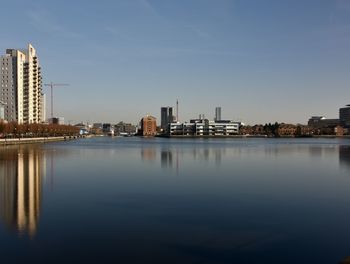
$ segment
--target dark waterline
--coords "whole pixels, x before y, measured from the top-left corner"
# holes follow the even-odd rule
[[[111,138],[103,137],[39,145],[0,147],[0,263],[338,263],[350,254],[350,227],[350,139],[209,139]]]

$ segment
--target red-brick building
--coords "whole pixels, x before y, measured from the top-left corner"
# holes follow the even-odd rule
[[[155,136],[157,133],[157,129],[156,118],[152,116],[148,115],[141,119],[141,125],[142,135],[145,136]]]

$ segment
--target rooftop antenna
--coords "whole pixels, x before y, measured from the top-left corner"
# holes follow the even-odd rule
[[[57,86],[69,86],[69,84],[55,83],[52,82],[48,84],[44,84],[45,86],[49,86],[51,89],[51,120],[53,120],[54,114],[53,96],[53,88]]]
[[[179,119],[178,112],[179,114],[178,109],[178,98],[176,101],[176,122],[179,122]]]

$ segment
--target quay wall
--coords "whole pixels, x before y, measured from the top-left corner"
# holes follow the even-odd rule
[[[70,136],[72,137],[66,136],[61,136],[59,137],[48,137],[28,138],[18,138],[4,139],[0,139],[0,146],[5,145],[27,144],[42,143],[52,142],[59,141],[63,141],[76,139],[79,137],[75,136]]]

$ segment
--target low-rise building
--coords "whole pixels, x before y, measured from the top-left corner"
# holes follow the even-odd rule
[[[114,135],[114,130],[113,125],[112,125],[109,123],[104,123],[102,126],[102,130],[104,134],[110,135]]]
[[[308,126],[315,128],[329,128],[338,126],[340,123],[340,119],[328,119],[323,116],[312,116],[308,121]]]
[[[155,136],[157,133],[157,129],[156,118],[150,115],[147,115],[141,119],[141,135],[146,136]]]
[[[280,124],[277,130],[277,134],[280,136],[295,136],[297,131],[297,126],[292,124]]]
[[[114,131],[115,135],[135,135],[137,131],[137,127],[129,123],[125,123],[121,121],[122,122],[120,122],[114,126]]]

